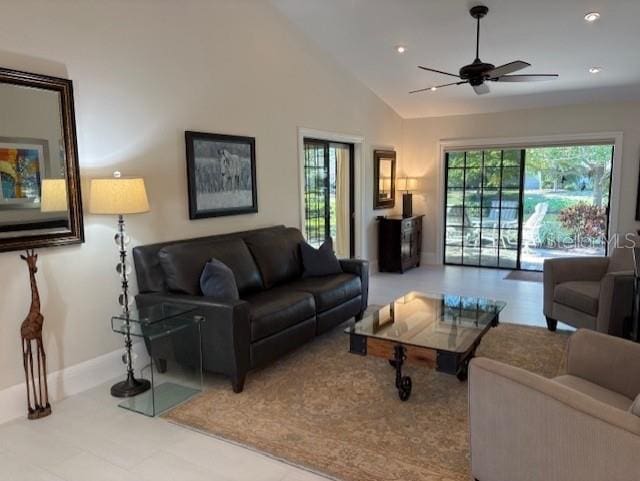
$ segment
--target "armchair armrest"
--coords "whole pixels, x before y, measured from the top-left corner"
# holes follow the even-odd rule
[[[609,264],[609,257],[573,257],[550,259],[545,259],[543,267],[544,303],[543,308],[545,316],[551,317],[554,297],[555,286],[560,283],[571,281],[600,281],[605,274]]]
[[[250,368],[250,334],[249,305],[246,301],[236,300],[225,302],[216,301],[206,297],[167,293],[143,293],[136,296],[137,306],[143,307],[162,302],[189,304],[200,307],[206,320],[202,326],[203,368],[208,371],[222,373],[231,377],[234,389],[237,393],[242,390],[245,376]]]
[[[609,272],[605,274],[601,281],[596,328],[597,331],[613,335],[622,336],[624,329],[624,320],[632,314],[633,292],[634,276],[633,271],[621,271],[617,272]]]
[[[362,291],[362,301],[361,314],[365,311],[368,305],[369,277],[369,261],[356,259],[341,259],[340,264],[343,271],[349,273],[353,274],[359,277],[361,281]]]
[[[623,395],[633,400],[640,392],[640,345],[633,342],[616,337],[585,329],[580,329],[570,337],[567,348],[566,365],[567,373],[582,378]]]
[[[638,470],[637,453],[640,448],[640,418],[630,413],[613,407],[558,383],[532,373],[488,359],[478,358],[471,361],[469,383],[469,417],[472,473],[474,478],[483,481],[529,481],[538,480],[625,481],[636,478]]]

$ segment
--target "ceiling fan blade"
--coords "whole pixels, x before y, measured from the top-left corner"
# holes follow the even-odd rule
[[[479,85],[474,85],[473,88],[476,94],[479,95],[483,95],[489,93],[490,91],[488,84],[484,83]]]
[[[496,67],[485,74],[491,78],[499,77],[505,75],[510,74],[528,67],[531,65],[526,62],[518,60],[518,61],[511,62],[500,66]]]
[[[459,81],[461,82],[456,82],[435,86],[429,87],[421,89],[410,91],[409,94],[412,94],[434,89],[435,88],[436,90],[444,87],[456,85],[459,85],[468,83],[468,81]]]
[[[459,75],[446,72],[422,66],[419,66],[417,67],[423,70],[437,73],[454,77],[459,78],[460,78]]]
[[[558,78],[560,76],[557,74],[534,74],[530,75],[506,75],[495,78],[489,80],[500,82],[531,82],[553,80]]]

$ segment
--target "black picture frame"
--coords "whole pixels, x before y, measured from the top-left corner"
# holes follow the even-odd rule
[[[189,211],[190,220],[224,216],[258,213],[256,171],[255,138],[251,137],[190,131],[185,131]],[[219,207],[203,206],[202,195],[217,196],[229,205],[223,205]],[[206,168],[198,163],[196,156],[197,150],[210,152],[217,157],[212,157],[208,159],[211,165]],[[231,164],[225,174],[221,157]],[[251,192],[248,199],[247,189],[237,188],[249,185]],[[233,205],[234,192],[238,200],[237,205]],[[243,196],[249,202],[240,202]],[[251,165],[246,165],[247,159]],[[199,194],[201,201],[199,205]]]
[[[373,206],[374,210],[395,208],[395,187],[396,165],[396,152],[391,150],[374,150],[373,156],[374,158],[374,204]],[[380,191],[381,168],[381,162],[384,160],[391,162],[390,171],[390,185],[388,193],[384,194]]]

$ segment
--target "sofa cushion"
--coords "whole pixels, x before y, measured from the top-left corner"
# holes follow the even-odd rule
[[[298,290],[310,293],[314,296],[317,312],[323,312],[348,301],[360,295],[362,291],[361,281],[359,277],[348,273],[342,273],[329,276],[305,278],[289,284],[287,287]]]
[[[324,276],[341,273],[342,269],[338,260],[333,250],[333,242],[330,237],[325,240],[321,246],[317,249],[305,242],[300,245],[303,268],[303,277],[309,277]]]
[[[249,304],[251,331],[251,341],[254,342],[277,333],[315,316],[315,305],[313,295],[283,286],[274,288],[259,292],[243,297]]]
[[[200,243],[188,243],[168,245],[161,249],[158,254],[167,285],[170,291],[192,295],[202,295],[200,284],[200,277],[205,265],[210,259],[215,258],[229,267],[233,273],[240,294],[251,292],[262,288],[262,280],[258,269],[252,256],[243,240],[239,239],[222,241],[208,241]]]
[[[206,263],[200,278],[200,285],[203,295],[214,300],[239,300],[239,294],[234,274],[227,265],[216,259],[212,259]]]
[[[635,399],[635,400],[629,409],[630,412],[635,415],[640,417],[640,394],[638,394],[638,395]]]
[[[301,277],[302,267],[299,244],[304,241],[302,235],[298,229],[292,228],[288,228],[275,232],[261,232],[244,238],[259,268],[266,289],[277,285]]]
[[[598,312],[598,303],[600,291],[600,282],[594,281],[572,281],[557,284],[554,291],[554,301],[582,312],[596,316]]]
[[[609,405],[625,411],[629,410],[632,404],[632,400],[623,395],[608,389],[579,377],[571,375],[563,375],[552,379],[558,383],[587,395],[597,400]]]

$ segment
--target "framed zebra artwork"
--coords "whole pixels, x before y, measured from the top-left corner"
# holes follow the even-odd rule
[[[185,133],[188,182],[189,212],[190,219],[194,219],[252,213],[258,213],[255,156],[255,138],[238,136],[187,131]]]

